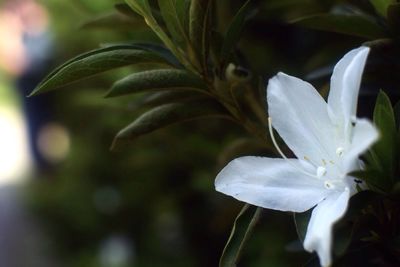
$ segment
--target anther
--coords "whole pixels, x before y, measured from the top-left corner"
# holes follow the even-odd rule
[[[329,181],[325,181],[324,184],[325,188],[329,189],[333,189],[334,187],[334,185]]]
[[[342,156],[343,152],[344,152],[344,148],[343,147],[339,147],[336,149],[336,153],[338,156]]]
[[[325,167],[321,166],[320,165],[317,169],[317,177],[320,178],[325,175],[327,171]]]

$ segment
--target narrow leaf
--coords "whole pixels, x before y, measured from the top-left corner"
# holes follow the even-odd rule
[[[394,0],[370,0],[371,4],[373,5],[375,9],[381,16],[386,17],[387,13],[387,9],[389,5],[394,3]]]
[[[182,17],[188,15],[184,13],[185,8],[186,4],[185,5],[186,0],[158,0],[159,5],[162,17],[163,17],[169,32],[176,41],[180,44],[187,44],[189,41],[185,27],[183,23],[185,19]]]
[[[400,3],[396,3],[389,6],[387,10],[387,19],[391,29],[399,38],[400,36]]]
[[[205,94],[194,91],[184,90],[183,91],[177,90],[169,90],[167,91],[161,91],[153,93],[152,93],[143,99],[142,104],[142,105],[151,106],[157,106],[170,103],[182,103],[188,101],[197,100],[207,98]]]
[[[133,122],[118,133],[115,138],[112,147],[114,147],[119,141],[126,140],[131,140],[143,135],[172,124],[207,117],[217,117],[229,119],[229,116],[225,109],[215,102],[211,101],[193,101],[195,102],[183,103],[175,103],[167,104],[157,107],[146,112],[139,117]]]
[[[189,15],[189,38],[192,50],[194,51],[189,51],[189,56],[194,57],[196,61],[201,63],[205,69],[209,51],[209,44],[208,40],[211,33],[210,26],[210,15],[211,11],[212,1],[208,0],[192,0],[190,4]]]
[[[230,53],[236,45],[240,38],[245,23],[249,17],[250,12],[251,8],[250,1],[252,0],[249,0],[245,2],[245,3],[239,10],[235,16],[230,24],[226,33],[221,52],[221,58],[222,62],[225,62],[229,56]]]
[[[386,94],[382,91],[380,91],[375,106],[373,119],[375,124],[378,128],[380,132],[380,138],[376,144],[372,148],[377,157],[380,162],[382,169],[387,176],[391,177],[394,172],[397,154],[397,133],[394,112],[390,100]]]
[[[166,61],[163,58],[152,52],[135,49],[130,46],[121,46],[115,46],[103,48],[84,53],[68,61],[54,70],[46,77],[42,81],[34,90],[30,95],[47,92],[76,81],[113,69],[129,65],[141,63],[163,63],[167,65]]]
[[[126,31],[128,30],[132,30],[132,28],[138,29],[139,28],[145,28],[146,26],[143,20],[138,18],[138,16],[135,18],[131,18],[126,16],[119,13],[108,13],[110,14],[105,14],[91,19],[87,21],[82,24],[81,28],[86,29],[103,29],[122,30]]]
[[[242,209],[236,218],[229,238],[221,256],[219,264],[220,267],[236,267],[239,260],[242,252],[246,243],[251,235],[254,228],[259,219],[262,209],[263,208],[253,206],[246,204]]]
[[[132,8],[128,5],[124,3],[117,3],[119,4],[115,4],[114,7],[118,12],[126,16],[136,18],[138,17],[138,14],[132,10]]]
[[[386,34],[382,28],[374,21],[365,16],[361,15],[335,14],[322,14],[318,15],[313,15],[298,19],[291,22],[301,26],[313,29],[333,32],[355,36],[362,37],[368,39],[376,39],[384,37]]]
[[[300,213],[293,213],[293,216],[295,224],[297,234],[301,243],[303,243],[305,239],[306,234],[309,221],[311,217],[312,211],[313,210],[308,210],[308,211]]]
[[[172,69],[159,69],[155,70],[151,70],[132,74],[116,82],[105,96],[107,97],[111,97],[123,95],[140,92],[148,90],[177,89],[192,89],[206,92],[205,91],[206,87],[203,81],[198,77],[184,70]]]

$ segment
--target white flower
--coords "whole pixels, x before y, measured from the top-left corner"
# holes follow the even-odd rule
[[[215,182],[216,190],[242,201],[265,208],[284,211],[303,212],[314,207],[304,242],[304,247],[308,252],[316,251],[322,266],[329,266],[331,262],[332,228],[334,223],[342,217],[347,209],[349,198],[357,192],[355,178],[348,175],[351,171],[360,170],[362,162],[357,158],[372,144],[378,139],[378,132],[368,120],[356,118],[357,101],[362,74],[369,51],[366,46],[348,52],[335,66],[331,80],[331,88],[327,103],[309,83],[283,73],[279,73],[269,81],[267,92],[271,136],[276,147],[283,159],[247,156],[235,159],[226,166],[218,175]],[[295,155],[298,159],[287,159],[277,145],[272,133],[271,124]]]

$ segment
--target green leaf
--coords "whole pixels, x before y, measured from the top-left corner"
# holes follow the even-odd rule
[[[148,51],[139,50],[126,45],[118,45],[99,49],[84,53],[68,61],[54,70],[46,77],[42,81],[34,90],[31,95],[42,93],[56,89],[60,87],[109,70],[125,66],[141,63],[161,63],[167,65],[167,63],[163,58],[156,54]]]
[[[165,46],[153,43],[144,43],[137,42],[129,44],[133,48],[144,50],[156,53],[162,57],[172,65],[176,67],[181,68],[182,66],[176,57],[172,54],[170,50],[168,50]]]
[[[389,6],[387,10],[387,19],[391,29],[399,38],[400,36],[400,3],[396,3]]]
[[[367,17],[363,15],[343,14],[321,14],[304,17],[291,22],[304,27],[318,30],[334,32],[344,34],[361,37],[368,39],[376,39],[380,38],[385,37],[386,34],[382,28],[374,21]]]
[[[307,230],[308,224],[311,217],[312,209],[308,210],[308,211],[300,213],[293,213],[293,216],[295,224],[297,234],[302,244],[304,241]]]
[[[110,97],[118,96],[140,92],[148,90],[182,89],[191,89],[206,92],[206,86],[200,78],[184,70],[174,69],[159,69],[155,70],[151,70],[132,74],[116,82],[105,96]]]
[[[182,103],[186,101],[191,101],[197,99],[197,100],[207,98],[205,94],[194,91],[184,90],[186,91],[174,90],[169,90],[167,91],[161,91],[152,93],[146,97],[145,97],[141,103],[142,105],[151,106],[157,106],[170,103]]]
[[[198,119],[208,117],[215,117],[229,119],[229,115],[224,108],[214,101],[206,101],[196,101],[185,103],[176,103],[166,104],[152,109],[144,113],[133,122],[118,133],[115,138],[112,147],[115,147],[118,142],[125,140],[132,140],[142,135],[147,134],[156,130],[176,123]]]
[[[135,18],[130,18],[119,13],[111,13],[105,14],[91,19],[87,21],[82,24],[81,28],[86,29],[104,29],[121,30],[125,31],[130,30],[133,28],[137,29],[141,28],[145,29],[146,25],[142,19],[138,19],[137,15],[135,20]]]
[[[224,41],[222,45],[221,54],[221,61],[224,62],[227,60],[231,52],[236,45],[239,40],[240,39],[243,28],[249,16],[251,8],[250,1],[252,0],[247,0],[243,6],[242,6],[234,17],[228,28],[228,29],[225,35]]]
[[[245,245],[249,238],[255,226],[259,219],[262,209],[263,208],[247,205],[246,203],[236,218],[229,238],[221,256],[219,264],[220,267],[236,267],[240,257]]]
[[[209,41],[211,32],[210,27],[210,18],[212,3],[212,1],[208,0],[192,0],[190,4],[189,15],[189,39],[194,51],[189,51],[189,56],[193,57],[205,67],[207,63],[207,61],[209,50]]]
[[[158,4],[160,8],[161,14],[172,37],[180,44],[189,44],[189,39],[187,35],[187,31],[185,28],[184,20],[185,22],[185,16],[187,16],[187,10],[185,10],[187,7],[187,0],[158,0]]]
[[[137,13],[145,17],[150,14],[151,14],[151,7],[149,4],[148,0],[126,0],[126,3]]]
[[[381,16],[386,17],[387,15],[387,10],[389,5],[394,3],[394,0],[370,0],[371,4],[373,5],[375,9]]]
[[[165,45],[186,68],[191,71],[195,73],[196,71],[192,64],[188,61],[186,57],[182,51],[169,37],[158,23],[154,17],[150,6],[147,0],[125,0],[128,5],[139,14],[144,17],[146,23],[160,39]]]
[[[114,7],[119,13],[129,17],[135,18],[139,17],[138,16],[137,12],[134,12],[130,6],[124,3],[117,3],[119,4],[115,4]]]
[[[382,171],[389,177],[393,177],[397,155],[398,142],[397,137],[397,133],[394,112],[390,100],[386,94],[381,90],[378,96],[374,110],[373,119],[375,124],[378,128],[380,132],[380,138],[376,144],[372,148],[382,167]]]

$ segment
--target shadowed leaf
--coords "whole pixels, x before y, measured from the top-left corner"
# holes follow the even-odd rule
[[[230,53],[236,45],[240,38],[242,30],[249,16],[251,9],[250,0],[249,0],[245,2],[245,3],[239,10],[233,19],[227,30],[222,46],[221,53],[221,58],[222,62],[226,62],[224,61],[228,59]]]
[[[180,89],[189,89],[205,91],[206,87],[202,80],[198,77],[184,70],[172,69],[159,69],[155,70],[151,70],[132,74],[116,82],[105,96],[107,97],[111,97],[123,95],[140,92],[148,90]]]
[[[195,101],[187,103],[177,103],[165,104],[150,110],[141,115],[133,122],[118,133],[115,138],[112,147],[115,147],[116,144],[123,140],[131,140],[154,131],[172,124],[208,117],[213,117],[229,119],[230,118],[226,110],[217,103],[212,101]]]
[[[54,70],[46,77],[42,81],[34,90],[30,95],[47,92],[68,84],[106,71],[125,66],[141,63],[163,63],[167,65],[166,61],[158,55],[152,52],[135,49],[130,46],[119,45],[121,46],[113,46],[99,49],[84,53],[68,61]]]
[[[397,155],[397,133],[394,112],[390,100],[386,94],[382,91],[380,91],[376,103],[374,111],[373,118],[375,124],[380,132],[380,138],[376,144],[372,148],[379,161],[386,176],[391,177],[394,172]]]
[[[221,256],[219,264],[220,267],[232,267],[236,266],[238,262],[245,245],[249,238],[255,226],[259,219],[262,209],[262,208],[245,204],[244,206],[236,218],[229,238]]]
[[[181,44],[188,43],[189,41],[187,34],[187,30],[185,28],[186,25],[184,24],[185,18],[187,15],[187,0],[159,0],[158,2],[162,16],[171,35],[177,42]]]
[[[105,14],[89,20],[82,24],[81,28],[86,29],[102,29],[123,30],[125,31],[130,30],[134,27],[135,29],[144,28],[147,26],[142,19],[137,16],[133,18],[128,17],[119,13],[108,13],[110,14]]]
[[[376,39],[384,37],[386,35],[382,28],[374,21],[365,16],[359,15],[337,14],[321,14],[319,15],[315,15],[309,16],[292,21],[292,23],[305,27],[317,30],[327,31],[350,35],[361,37],[368,39]]]
[[[387,10],[389,5],[395,2],[394,0],[370,0],[371,4],[373,5],[375,9],[381,16],[386,17],[387,15]]]

